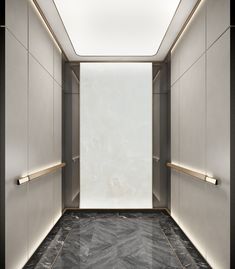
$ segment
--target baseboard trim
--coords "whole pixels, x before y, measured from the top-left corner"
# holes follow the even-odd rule
[[[166,211],[170,216],[170,212],[168,208],[163,207],[161,208],[126,208],[119,208],[121,209],[115,208],[116,209],[108,208],[86,208],[64,208],[63,213],[63,215],[66,211],[70,211],[87,212],[107,212],[105,213],[110,212],[144,212],[149,213],[159,211]]]

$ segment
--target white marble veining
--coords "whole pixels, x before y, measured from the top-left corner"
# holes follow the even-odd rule
[[[57,223],[23,269],[40,269],[44,268],[53,269],[68,269],[72,268],[87,269],[161,269],[165,268],[178,269],[211,269],[182,231],[164,210],[147,210],[142,211],[134,209],[135,210],[107,210],[98,212],[94,210],[71,211],[67,210]]]
[[[80,204],[81,208],[152,208],[152,79],[152,65],[149,63],[81,63],[80,85],[81,133],[80,141],[81,145],[80,153],[81,163],[81,174],[80,185],[81,183]]]

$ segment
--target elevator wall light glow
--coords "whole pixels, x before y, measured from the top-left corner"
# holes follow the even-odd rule
[[[51,31],[48,27],[48,26],[45,21],[43,17],[42,16],[42,15],[38,9],[38,7],[36,6],[34,1],[32,0],[30,2],[30,3],[36,12],[38,16],[42,22],[45,28],[49,34],[51,38],[56,46],[60,53],[62,52],[60,47],[56,40],[55,39],[52,33],[51,32]]]

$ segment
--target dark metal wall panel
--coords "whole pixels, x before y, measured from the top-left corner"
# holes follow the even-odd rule
[[[231,0],[230,3],[230,25],[233,25],[234,27],[235,23],[235,1],[233,0]]]
[[[1,0],[0,3],[0,25],[5,25],[5,0]]]
[[[64,62],[63,67],[63,132],[63,149],[62,156],[63,160],[66,164],[63,174],[63,187],[62,191],[63,203],[63,208],[70,208],[79,207],[79,190],[80,186],[79,177],[80,172],[79,169],[79,159],[76,158],[79,156],[79,96],[79,84],[77,80],[77,74],[74,73],[69,62]]]
[[[0,268],[5,268],[5,28],[0,26]],[[0,15],[1,25],[5,25],[5,1],[0,1]]]
[[[63,208],[66,208],[70,204],[71,196],[72,180],[71,182],[72,174],[72,162],[71,158],[72,154],[71,155],[72,149],[72,145],[73,144],[68,141],[72,141],[72,134],[71,130],[72,122],[72,95],[67,93],[63,93],[63,148],[62,157],[64,162],[66,163],[66,166],[63,171],[62,190],[63,204]]]
[[[166,78],[167,86],[166,84],[168,94],[167,97],[167,132],[167,150],[166,155],[169,162],[171,159],[171,54],[170,52],[166,58]],[[171,175],[169,169],[167,169],[167,207],[170,211],[171,209]]]
[[[161,139],[160,141],[161,145],[160,150],[160,154],[161,158],[160,163],[160,168],[161,188],[161,195],[162,199],[164,202],[164,207],[168,207],[168,196],[169,192],[168,185],[168,177],[167,179],[168,173],[167,175],[168,170],[166,166],[166,162],[167,163],[169,159],[168,152],[168,136],[169,132],[168,127],[168,93],[163,93],[162,95],[161,93],[160,110],[161,119],[160,126],[160,135]]]
[[[161,95],[158,93],[153,93],[153,156],[158,157],[160,160],[160,100]],[[160,183],[161,185],[160,174],[160,161],[153,159],[153,192],[154,198],[158,200],[158,203],[161,199],[161,193],[160,188],[161,190]],[[155,84],[154,82],[154,85],[159,84],[157,80]]]
[[[159,69],[160,73],[155,78],[153,84],[153,155],[159,158],[159,161],[153,160],[153,188],[154,200],[153,206],[157,208],[158,207],[169,207],[169,193],[170,195],[169,184],[168,171],[165,164],[169,159],[169,113],[169,80],[169,63],[168,61],[162,64]]]

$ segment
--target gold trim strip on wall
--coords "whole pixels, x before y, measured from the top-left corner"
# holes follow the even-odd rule
[[[64,167],[67,164],[63,163],[61,163],[56,165],[55,165],[39,171],[28,175],[17,180],[17,184],[20,185],[24,184],[25,183],[38,178],[51,173],[59,169]]]
[[[171,163],[166,163],[166,166],[170,168],[180,172],[191,176],[201,180],[209,183],[215,185],[219,184],[218,183],[217,179],[212,178],[204,174],[188,169],[181,166],[176,165]]]

